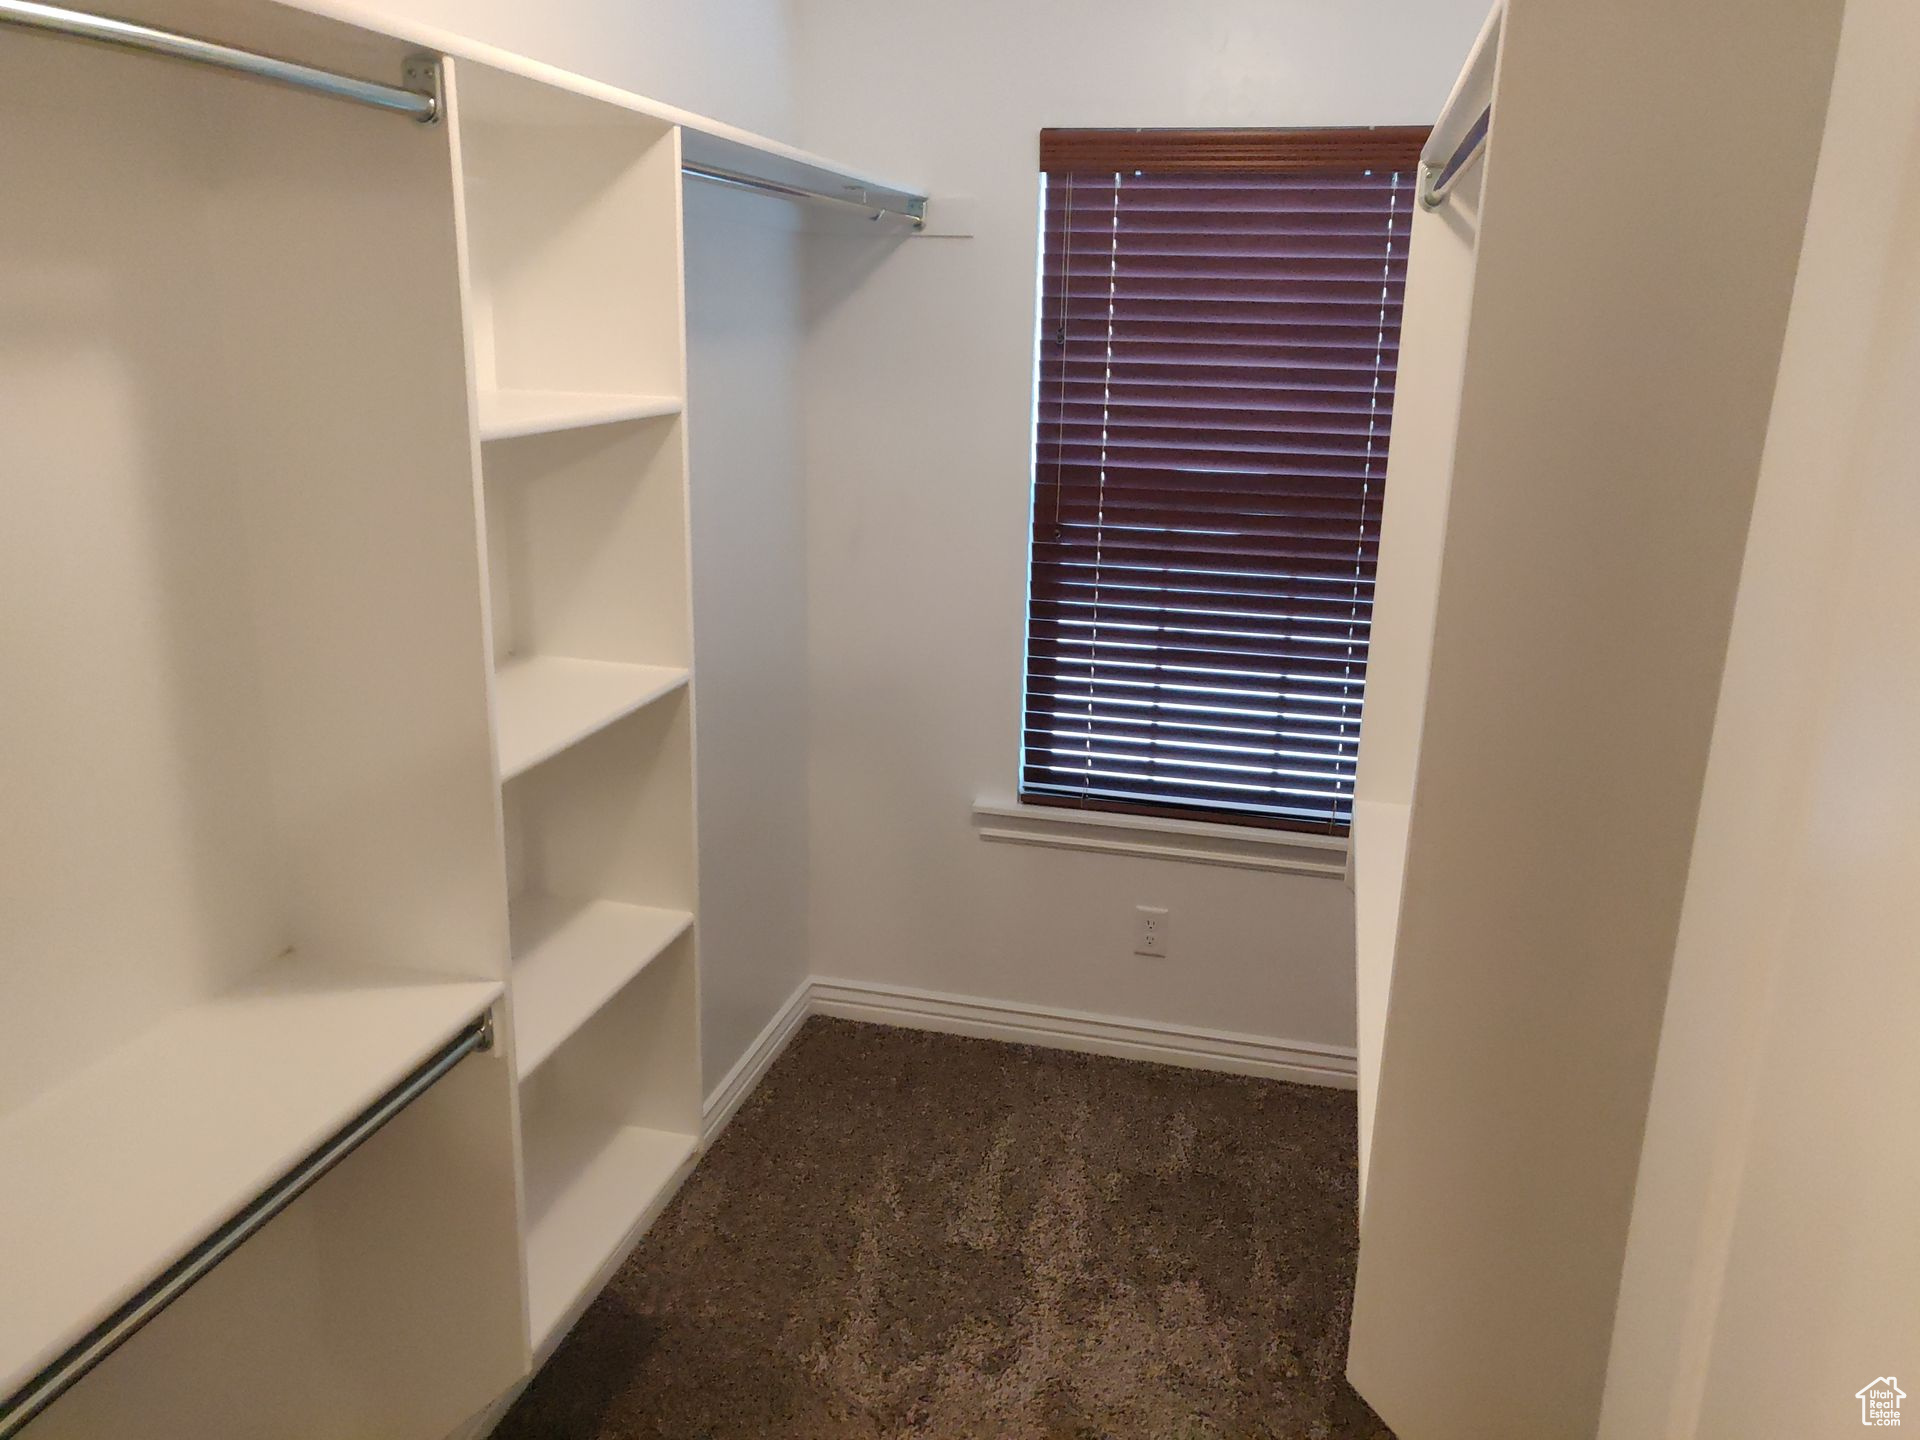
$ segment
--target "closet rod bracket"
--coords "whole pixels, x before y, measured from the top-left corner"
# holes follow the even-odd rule
[[[421,124],[432,125],[439,121],[444,106],[441,57],[426,52],[407,56],[402,67],[402,88],[428,98],[431,102],[430,108],[414,117]]]

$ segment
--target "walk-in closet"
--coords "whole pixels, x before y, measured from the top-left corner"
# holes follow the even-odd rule
[[[1215,0],[1162,7],[1070,0],[0,0],[0,1440],[1243,1440],[1801,1440],[1897,1426],[1920,1373],[1914,1127],[1920,713],[1920,433],[1920,12],[1905,0]]]

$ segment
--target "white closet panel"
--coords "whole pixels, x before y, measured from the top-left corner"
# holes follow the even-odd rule
[[[1598,1422],[1644,1124],[1716,699],[1831,73],[1842,0],[1634,0],[1599,8],[1507,0],[1486,159],[1424,680],[1415,646],[1379,679],[1421,692],[1410,810],[1361,1226],[1349,1376],[1401,1440],[1590,1440]],[[1410,386],[1445,372],[1443,351],[1408,353]],[[1764,204],[1753,186],[1753,155],[1768,157]]]
[[[1422,719],[1424,711],[1475,262],[1485,157],[1458,176],[1438,210],[1415,205],[1408,225],[1411,250],[1394,409],[1394,440],[1389,453],[1358,768],[1352,844],[1356,923],[1359,1184],[1363,1210],[1388,1008]]]

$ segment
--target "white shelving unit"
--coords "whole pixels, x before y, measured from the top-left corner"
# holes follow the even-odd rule
[[[451,77],[463,138],[462,194],[470,256],[466,286],[474,327],[482,464],[497,737],[514,944],[510,976],[527,1195],[525,1256],[531,1349],[548,1351],[682,1180],[700,1144],[686,443],[678,395],[685,392],[678,129],[490,67],[459,64]]]
[[[15,1021],[0,1055],[0,1424],[23,1382],[305,1165],[489,1011],[500,1043],[458,1061],[32,1421],[35,1440],[136,1433],[377,1435],[423,1440],[479,1432],[562,1336],[688,1174],[700,1148],[699,996],[681,186],[684,159],[832,194],[906,198],[817,157],[445,35],[393,28],[346,5],[119,0],[116,16],[354,76],[397,82],[423,50],[442,57],[437,124],[126,51],[10,28],[0,32],[9,140],[1,157],[0,266],[33,301],[31,323],[0,328],[1,471],[10,477],[0,544],[0,661],[14,686],[0,712],[1,1013]]]

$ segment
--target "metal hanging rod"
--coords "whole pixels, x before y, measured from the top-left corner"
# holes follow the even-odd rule
[[[0,0],[0,24],[13,26],[192,62],[406,115],[426,124],[436,121],[439,112],[437,67],[431,59],[409,61],[403,77],[409,86],[394,86],[363,80],[163,30],[27,0]]]
[[[12,1395],[0,1401],[0,1440],[9,1440],[49,1406],[405,1108],[432,1087],[470,1053],[492,1049],[494,1034],[491,1011],[476,1018],[417,1068],[37,1374]]]
[[[1490,127],[1492,99],[1505,1],[1494,5],[1421,153],[1422,176],[1421,202],[1429,211],[1442,205],[1455,182],[1484,152]]]
[[[800,186],[694,161],[685,161],[682,167],[684,175],[715,183],[790,198],[831,203],[865,210],[873,220],[889,218],[906,220],[917,231],[925,226],[925,197],[888,194],[881,198],[863,190],[856,196],[809,189]]]
[[[1456,182],[1484,153],[1491,122],[1491,107],[1481,112],[1459,147],[1441,164],[1431,164],[1423,161],[1422,168],[1426,183],[1421,195],[1422,204],[1429,210],[1438,209],[1446,200]]]

